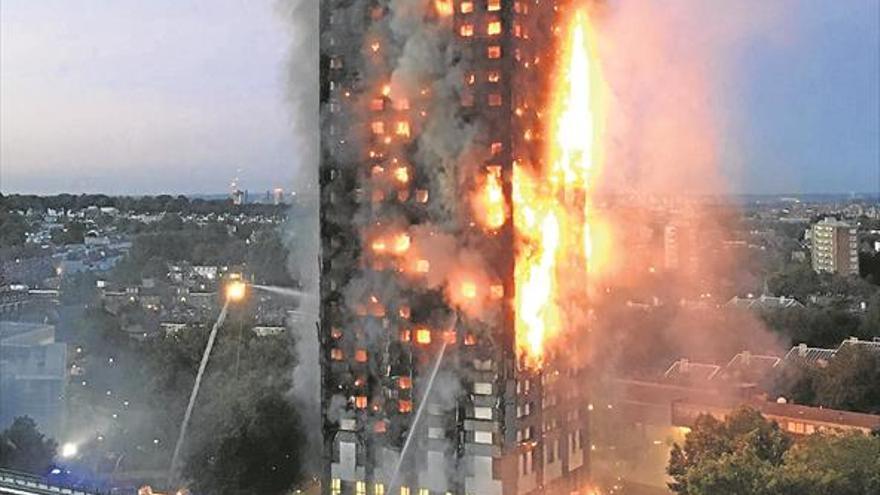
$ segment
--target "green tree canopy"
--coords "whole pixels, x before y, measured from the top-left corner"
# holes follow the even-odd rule
[[[705,415],[697,420],[692,431],[686,437],[684,447],[674,445],[667,470],[674,480],[669,485],[674,493],[692,495],[858,495],[880,493],[880,436],[851,433],[840,435],[828,435],[816,434],[796,443],[773,422],[768,421],[753,409],[744,408],[736,411],[723,422]]]

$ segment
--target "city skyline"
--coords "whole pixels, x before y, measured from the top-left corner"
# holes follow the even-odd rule
[[[2,100],[0,121],[0,192],[13,193],[103,192],[109,194],[220,194],[236,176],[252,192],[291,186],[297,170],[297,146],[285,97],[286,57],[291,35],[273,2],[116,2],[110,5],[81,0],[77,8],[61,8],[60,2],[22,2],[13,0],[2,3]],[[867,1],[830,6],[815,0],[791,0],[786,15],[765,15],[757,4],[730,8],[740,13],[752,8],[765,22],[755,33],[716,46],[718,59],[708,60],[724,78],[713,82],[708,104],[717,108],[719,167],[734,193],[871,193],[880,189],[880,95],[880,5]],[[692,33],[695,44],[720,26],[717,17],[677,19],[683,26],[707,31]],[[691,16],[705,15],[705,9],[695,8]]]

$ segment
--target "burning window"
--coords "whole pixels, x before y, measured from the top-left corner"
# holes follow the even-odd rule
[[[399,166],[394,171],[394,176],[397,181],[403,184],[409,183],[409,172],[408,168],[404,166]]]
[[[490,146],[490,151],[493,156],[500,154],[503,150],[503,144],[500,142],[493,142]]]
[[[371,100],[370,105],[370,109],[373,111],[382,111],[384,108],[384,100],[381,98],[375,98]]]
[[[497,59],[501,58],[502,54],[501,47],[500,45],[491,45],[487,47],[487,58],[492,59]]]
[[[338,361],[342,361],[344,358],[344,354],[342,350],[342,349],[337,348],[333,348],[332,350],[331,348],[331,360]]]
[[[443,331],[443,340],[446,344],[453,345],[456,343],[457,339],[457,335],[455,331],[453,330]]]
[[[396,123],[395,129],[395,133],[399,136],[406,137],[406,138],[410,137],[410,125],[408,121],[403,120]]]
[[[375,423],[373,429],[374,433],[385,433],[387,430],[387,425],[384,421],[380,420]],[[375,495],[384,494],[384,486],[380,484],[375,485],[374,493]],[[380,487],[382,488],[380,492]]]
[[[474,85],[476,81],[476,77],[475,73],[471,72],[466,74],[465,75],[465,83],[468,85]]]
[[[474,10],[474,5],[473,1],[462,1],[460,5],[460,12],[463,14],[472,13]]]
[[[334,328],[331,328],[331,337],[334,339],[339,339],[343,336],[342,330],[336,327],[332,327]]]
[[[410,342],[411,340],[411,331],[408,329],[401,329],[399,333],[399,337],[401,342]]]
[[[417,328],[415,332],[416,332],[416,343],[426,345],[431,343],[432,337],[430,329],[424,328]]]
[[[462,296],[468,299],[475,299],[477,295],[477,288],[476,284],[472,281],[463,281],[460,286],[460,292]]]
[[[355,361],[361,363],[365,363],[368,359],[368,355],[366,350],[364,349],[357,349],[355,352]]]
[[[371,124],[371,128],[372,132],[376,135],[380,135],[384,134],[385,130],[383,121],[373,121]]]
[[[385,171],[383,167],[378,165],[371,167],[371,174],[374,178],[382,175]]]
[[[368,406],[368,401],[366,396],[356,396],[354,401],[355,405],[356,408],[360,409],[364,409]]]
[[[398,378],[398,388],[402,390],[407,390],[412,388],[412,381],[410,377],[406,376],[402,376]]]
[[[429,196],[429,194],[427,190],[423,189],[420,189],[416,191],[416,201],[423,204],[428,202]]]
[[[451,16],[454,13],[453,0],[435,0],[434,4],[437,14],[443,17]]]
[[[488,72],[487,77],[487,81],[491,83],[497,83],[499,82],[501,78],[500,71],[496,70],[492,70]]]
[[[476,338],[473,334],[469,333],[465,335],[464,341],[464,345],[468,346],[472,346],[476,344]]]
[[[428,273],[430,270],[430,262],[424,259],[420,259],[415,262],[415,271],[419,273]]]
[[[499,11],[501,8],[501,0],[488,0],[487,3],[487,10],[490,11]]]
[[[528,6],[525,2],[519,1],[515,1],[514,4],[514,12],[520,14],[528,14]]]
[[[522,37],[522,25],[519,23],[514,23],[513,29],[513,33],[515,37]]]
[[[404,305],[400,307],[398,312],[400,317],[403,319],[409,319],[410,317],[410,313],[411,311],[409,306]]]
[[[502,105],[502,98],[500,94],[496,93],[493,93],[488,95],[488,102],[489,106],[493,107],[497,107]]]
[[[490,286],[490,294],[493,299],[502,299],[504,296],[504,286],[501,284],[494,284]]]
[[[394,108],[399,111],[403,111],[411,109],[410,108],[410,106],[409,99],[405,98],[401,98],[394,101]]]
[[[460,36],[465,37],[469,37],[473,36],[474,32],[474,25],[470,23],[465,23],[460,26],[459,31]]]
[[[495,20],[497,21],[492,21],[487,24],[487,35],[492,36],[500,34],[502,30],[502,25],[500,20]]]
[[[412,409],[412,401],[406,400],[399,400],[398,403],[398,411],[405,414],[407,413],[411,413]]]

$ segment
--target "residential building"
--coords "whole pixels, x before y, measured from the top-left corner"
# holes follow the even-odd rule
[[[457,179],[467,170],[500,183],[503,196],[510,205],[514,160],[540,161],[539,110],[548,72],[541,58],[555,49],[551,26],[566,13],[567,1],[440,0],[435,2],[357,2],[330,0],[321,3],[322,44],[321,281],[321,348],[324,454],[323,492],[330,495],[439,494],[472,495],[553,494],[574,492],[586,484],[589,464],[583,370],[560,366],[550,358],[541,369],[530,368],[518,359],[512,305],[504,296],[514,294],[513,228],[501,212],[494,232],[486,233],[458,219],[469,211],[465,191],[455,191]],[[456,235],[467,238],[471,247],[486,255],[485,271],[494,277],[486,286],[462,285],[465,296],[490,288],[499,317],[488,326],[463,317],[438,290],[412,286],[404,275],[407,267],[388,253],[389,245],[406,252],[412,239],[398,232],[393,245],[370,233],[402,223],[424,227],[455,224]],[[468,139],[467,162],[430,155],[438,147]],[[479,130],[474,139],[461,135],[436,142],[438,125],[451,136],[464,129]],[[414,29],[426,37],[411,45],[402,40]],[[439,366],[439,392],[431,388],[434,366]],[[416,260],[414,271],[431,271],[427,260]],[[439,72],[424,68],[437,63],[452,64]],[[442,47],[429,55],[409,51]]]
[[[854,225],[830,218],[826,218],[812,226],[811,232],[812,254],[812,267],[817,272],[824,272],[845,275],[859,275],[859,270],[857,229]]]

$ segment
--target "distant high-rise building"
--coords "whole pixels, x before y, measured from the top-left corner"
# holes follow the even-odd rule
[[[272,192],[272,203],[275,205],[279,205],[284,203],[284,189],[280,188],[275,188]]]
[[[859,273],[857,228],[851,224],[830,218],[826,218],[812,226],[811,232],[812,252],[812,267],[817,272],[825,272],[846,275],[855,275]]]
[[[694,226],[686,223],[673,223],[666,226],[664,230],[664,263],[667,270],[678,270],[687,271],[692,270],[696,266],[697,250],[697,239],[696,241],[697,230]]]

